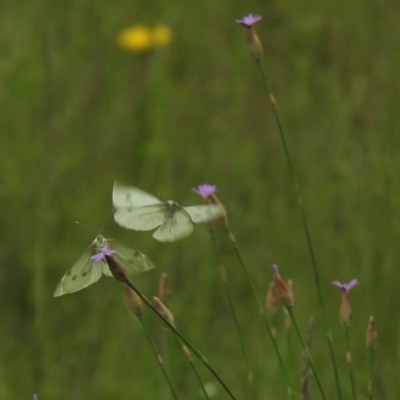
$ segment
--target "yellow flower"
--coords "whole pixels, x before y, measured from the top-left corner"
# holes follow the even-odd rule
[[[160,24],[153,29],[153,42],[154,46],[158,46],[163,47],[168,46],[171,42],[173,38],[173,33],[170,27],[166,25]]]
[[[148,50],[153,46],[151,30],[147,27],[143,25],[137,25],[125,29],[120,33],[117,39],[119,46],[124,49],[129,51],[144,52]]]

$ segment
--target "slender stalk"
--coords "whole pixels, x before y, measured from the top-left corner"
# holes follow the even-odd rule
[[[311,374],[310,367],[310,363],[308,358],[305,353],[303,357],[304,359],[304,366],[302,371],[301,390],[301,400],[309,400],[310,398],[309,387]],[[307,340],[306,344],[308,352],[312,351],[311,350],[313,336],[312,331],[313,323],[313,319],[311,316],[308,323],[307,332]]]
[[[295,318],[292,309],[288,309],[288,311],[291,317],[297,335],[302,347],[304,352],[308,358],[309,362],[309,364],[312,370],[320,392],[323,399],[326,400],[326,397],[324,392],[320,381],[315,367],[310,353],[302,337]]]
[[[180,339],[180,342],[182,346],[183,351],[193,371],[194,372],[199,383],[203,394],[206,399],[209,400],[209,396],[200,375],[199,374],[194,362],[192,355],[188,349],[182,342]]]
[[[368,392],[368,400],[372,400],[373,396],[373,377],[375,354],[377,337],[377,333],[374,316],[370,316],[369,318],[366,337],[366,342],[367,348],[369,352],[369,369]]]
[[[373,379],[374,361],[374,353],[372,352],[370,352],[369,363],[369,372],[368,391],[368,399],[371,400],[373,399]]]
[[[151,346],[158,364],[167,382],[171,392],[172,396],[175,400],[179,400],[178,399],[177,395],[172,385],[172,383],[166,370],[164,362],[152,338],[147,326],[144,321],[141,315],[138,315],[138,318],[140,321],[146,336]]]
[[[287,361],[290,366],[289,372],[292,377],[293,377],[293,371],[294,369],[291,360],[293,360],[292,348],[291,337],[291,330],[292,332],[291,325],[291,319],[289,314],[286,308],[284,308],[284,310],[285,316],[284,314],[285,322],[285,333],[287,352]]]
[[[331,332],[329,327],[327,314],[321,286],[318,268],[309,228],[307,217],[299,183],[287,144],[282,123],[277,108],[277,104],[269,83],[264,66],[260,60],[256,61],[256,62],[259,69],[272,106],[273,112],[277,126],[290,172],[298,203],[301,213],[303,225],[311,258],[315,282],[316,284],[319,302],[324,318],[325,328],[327,332],[326,338],[327,337],[334,374],[339,400],[343,399],[342,398],[341,388],[340,384],[336,361],[333,349],[333,341]]]
[[[352,365],[352,360],[350,342],[349,331],[350,330],[345,328],[346,348],[347,348],[346,353],[346,357],[347,365],[349,373],[349,378],[352,390],[352,396],[353,400],[356,400],[356,393],[355,388],[354,375]]]
[[[224,288],[228,303],[229,309],[233,319],[241,350],[242,354],[245,364],[247,372],[247,379],[252,390],[253,399],[257,399],[257,395],[254,383],[254,373],[251,366],[246,348],[244,342],[243,334],[239,323],[235,309],[233,300],[227,280],[226,271],[221,262],[220,256],[217,245],[214,231],[210,230],[210,235],[216,259],[217,264],[219,268],[219,274]]]
[[[141,299],[173,332],[184,343],[189,347],[199,360],[214,376],[219,382],[230,397],[231,399],[236,400],[235,396],[234,396],[225,383],[215,370],[212,365],[202,353],[193,345],[164,317],[144,295],[143,295],[128,279],[124,281]]]
[[[251,291],[256,302],[261,316],[263,320],[272,343],[281,368],[285,377],[289,392],[289,396],[299,398],[295,391],[288,372],[278,347],[271,327],[263,306],[258,296],[253,282],[239,250],[234,236],[227,221],[225,224],[225,230],[228,236],[229,240],[233,246],[236,255],[238,259],[244,273],[247,281],[251,289]]]

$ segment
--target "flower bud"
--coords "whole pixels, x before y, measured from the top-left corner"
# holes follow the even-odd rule
[[[280,303],[278,296],[276,285],[274,280],[273,279],[270,283],[267,294],[266,299],[266,308],[268,315],[272,318],[276,315],[278,307]]]
[[[110,255],[105,254],[104,257],[114,278],[124,283],[129,282],[129,280],[125,271],[125,268],[122,263],[117,260],[117,259]]]
[[[370,316],[368,323],[366,339],[366,344],[368,349],[371,354],[375,352],[376,347],[377,335],[376,325],[373,316]]]
[[[175,327],[175,323],[174,318],[172,314],[168,309],[157,297],[153,297],[153,299],[155,306],[162,316],[174,327]]]
[[[283,280],[280,276],[279,274],[277,265],[273,265],[274,276],[274,280],[277,292],[277,296],[283,306],[289,310],[292,308],[294,304],[293,297],[290,290],[289,286]]]
[[[254,59],[257,63],[261,61],[263,57],[263,47],[261,42],[258,36],[254,30],[255,29],[249,28],[246,33],[247,42],[250,50],[250,52]]]
[[[125,290],[127,298],[128,304],[131,309],[136,315],[140,317],[142,314],[143,307],[143,303],[141,299],[134,290],[133,290],[127,285],[125,285]]]
[[[340,307],[339,312],[339,319],[342,325],[345,329],[349,329],[351,320],[352,312],[348,292],[343,292],[342,294],[342,298]]]
[[[168,304],[169,301],[171,296],[170,287],[167,273],[163,272],[161,276],[159,286],[159,295],[160,299],[164,304]]]

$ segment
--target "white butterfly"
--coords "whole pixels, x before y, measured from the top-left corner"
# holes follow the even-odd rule
[[[66,273],[58,285],[53,296],[60,296],[64,294],[78,291],[86,287],[99,280],[102,275],[113,276],[107,263],[106,256],[112,257],[122,264],[128,277],[150,269],[155,266],[147,256],[135,249],[129,247],[122,243],[112,239],[105,239],[102,235],[98,235],[91,245],[86,249],[76,262]]]
[[[163,242],[173,242],[189,235],[193,230],[193,223],[205,223],[216,219],[224,215],[224,210],[222,206],[214,204],[183,207],[174,201],[170,200],[167,201],[161,200],[135,187],[130,187],[121,185],[116,182],[113,189],[113,204],[116,210],[114,214],[115,221],[120,225],[127,228],[142,231],[151,230],[159,227],[152,236],[157,240]]]

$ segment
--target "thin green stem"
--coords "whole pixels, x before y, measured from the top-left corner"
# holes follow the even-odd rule
[[[342,400],[342,396],[340,383],[339,378],[338,369],[334,352],[332,334],[329,328],[326,333],[326,336],[328,343],[331,359],[333,366],[335,381],[338,393],[339,400]],[[326,319],[326,324],[328,323]]]
[[[326,400],[326,397],[324,392],[320,381],[315,367],[310,353],[302,337],[295,318],[292,309],[288,309],[288,311],[291,317],[291,319],[295,328],[296,333],[303,349],[304,353],[307,355],[309,362],[311,368],[321,394],[322,398]]]
[[[256,63],[259,67],[261,74],[271,102],[274,115],[278,127],[278,131],[280,136],[284,151],[291,175],[293,185],[296,193],[298,204],[302,214],[302,219],[312,262],[317,289],[319,300],[323,312],[325,315],[325,305],[321,287],[319,274],[314,250],[308,225],[308,223],[303,200],[299,183],[287,144],[286,139],[280,117],[277,108],[277,104],[269,84],[264,67],[263,67],[262,63]]]
[[[204,384],[200,376],[194,363],[192,358],[190,358],[189,361],[190,364],[192,369],[194,372],[199,383],[203,394],[206,399],[209,400],[209,397],[204,385]]]
[[[175,400],[179,400],[178,399],[177,395],[172,385],[172,383],[166,370],[164,362],[159,352],[158,351],[149,331],[141,315],[137,315],[140,321],[146,336],[151,346],[158,364],[167,382],[171,392],[172,396]]]
[[[374,353],[372,352],[370,352],[369,363],[369,373],[368,392],[368,399],[371,400],[373,399],[373,379],[374,361]]]
[[[178,338],[182,347],[182,349],[192,369],[195,374],[201,388],[203,394],[206,399],[209,400],[209,396],[203,382],[201,377],[195,365],[192,355],[183,342]]]
[[[293,366],[291,362],[291,360],[293,360],[292,348],[291,337],[291,321],[290,316],[286,308],[284,308],[285,316],[285,332],[287,352],[287,357],[288,365],[290,365],[289,373],[293,378]]]
[[[247,281],[249,285],[254,298],[256,302],[261,316],[263,320],[272,343],[281,368],[284,374],[288,388],[289,394],[292,397],[298,398],[298,396],[294,390],[290,377],[280,352],[273,334],[272,329],[269,322],[263,306],[258,296],[253,282],[239,250],[234,236],[229,226],[228,221],[225,224],[225,229],[229,240],[232,244],[236,255],[238,259]]]
[[[257,395],[254,382],[254,373],[251,366],[246,348],[244,342],[243,334],[239,323],[234,305],[233,299],[231,294],[227,280],[225,268],[222,265],[219,253],[214,231],[210,231],[210,235],[216,259],[217,264],[219,268],[219,274],[224,288],[228,303],[229,309],[233,319],[239,342],[242,354],[245,364],[247,372],[247,379],[251,388],[253,398],[257,400]]]
[[[174,334],[180,338],[193,352],[199,360],[214,376],[219,382],[231,399],[236,400],[235,396],[234,396],[225,383],[215,370],[212,365],[202,353],[193,345],[164,317],[144,295],[128,280],[124,281],[141,299],[171,330]]]
[[[257,64],[261,73],[263,81],[272,105],[273,112],[284,151],[289,168],[293,184],[297,198],[298,205],[301,211],[302,220],[312,264],[315,282],[316,284],[319,302],[324,318],[325,328],[327,332],[327,337],[334,374],[339,400],[343,399],[342,398],[341,388],[340,384],[336,361],[333,349],[333,341],[329,326],[324,299],[322,293],[322,291],[317,263],[308,223],[307,217],[299,183],[287,144],[282,123],[277,108],[277,104],[273,94],[262,62],[258,61]]]
[[[351,352],[349,328],[345,328],[346,348],[346,357],[347,365],[349,373],[349,378],[352,390],[352,396],[353,400],[356,400],[356,393],[355,388],[354,375],[352,365],[352,359]]]

